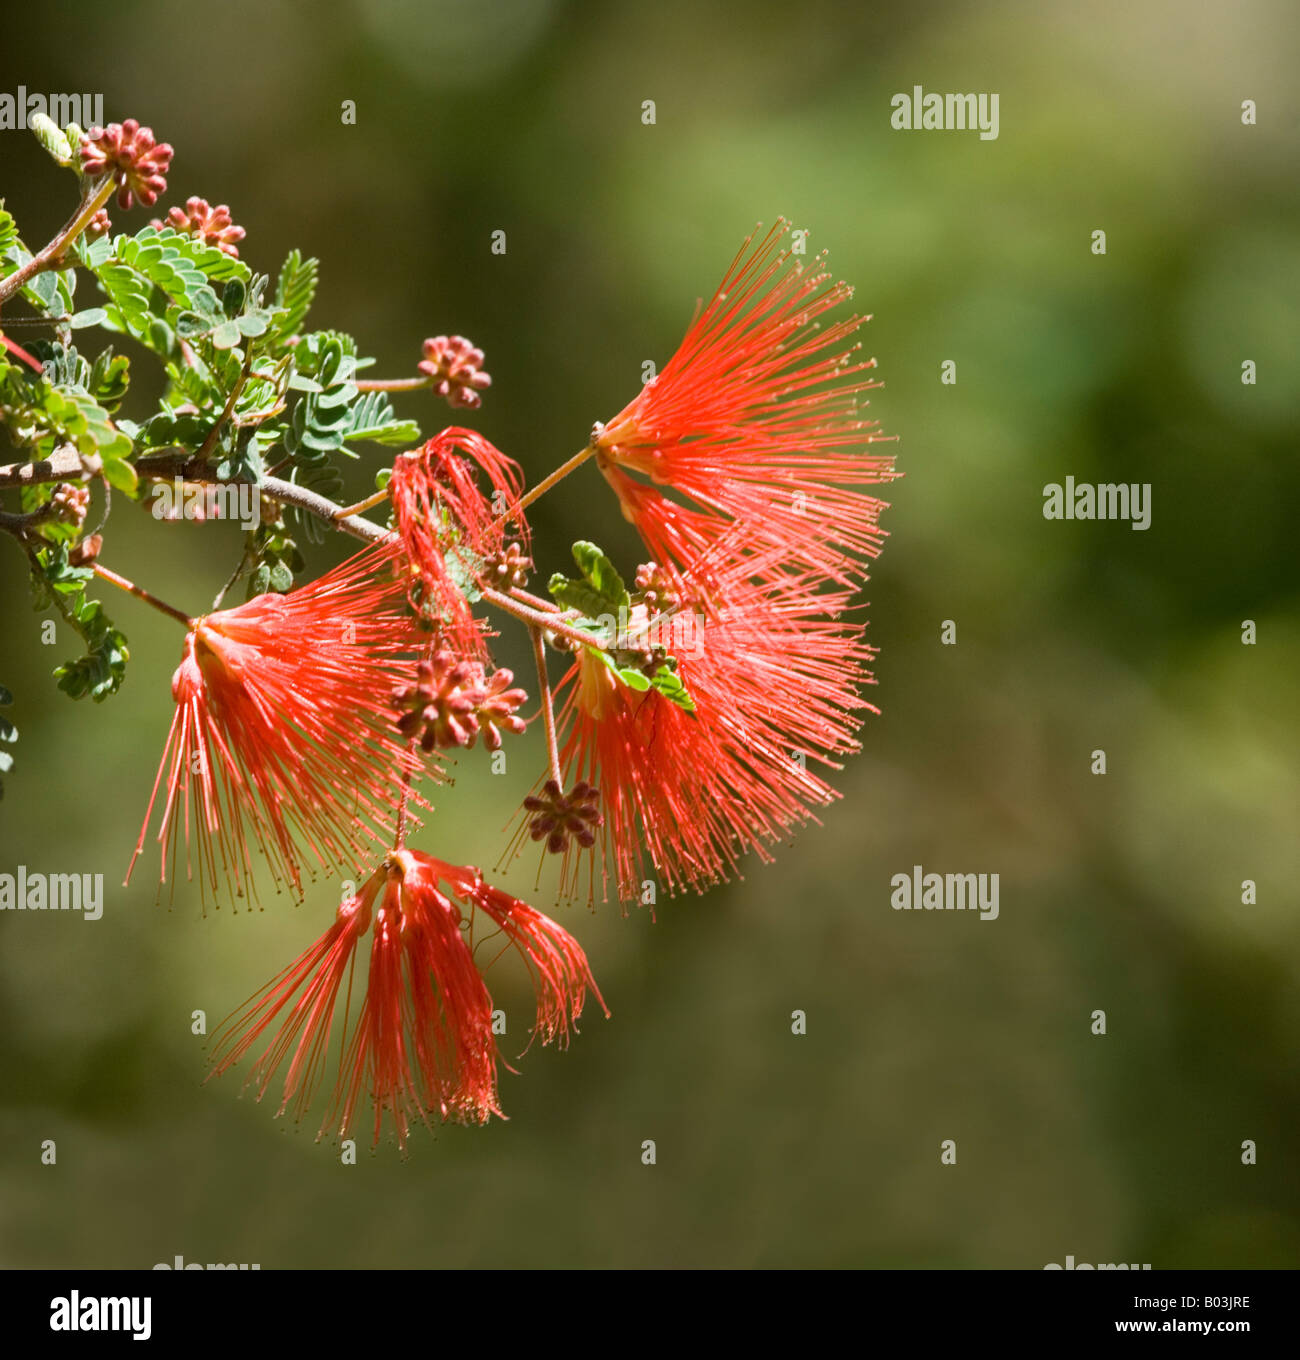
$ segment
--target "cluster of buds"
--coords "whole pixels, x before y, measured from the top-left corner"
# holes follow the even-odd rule
[[[101,208],[94,215],[86,226],[85,235],[91,241],[98,239],[108,234],[111,229],[111,223],[107,208]]]
[[[80,150],[83,174],[95,178],[109,173],[118,186],[117,203],[122,210],[129,210],[137,199],[144,206],[151,207],[166,188],[166,176],[174,151],[169,144],[156,142],[152,130],[141,126],[134,118],[121,123],[111,123],[107,128],[93,127],[84,136]]]
[[[653,614],[674,609],[680,604],[681,598],[668,574],[656,562],[641,564],[637,569],[635,579],[636,598]]]
[[[446,399],[452,408],[477,409],[482,404],[480,393],[491,385],[491,377],[483,368],[484,352],[465,337],[444,335],[426,339],[423,343],[423,359],[416,367],[430,379],[433,392]]]
[[[567,795],[553,778],[545,781],[541,795],[530,795],[524,799],[524,809],[533,815],[529,822],[529,835],[533,841],[546,840],[546,850],[553,854],[560,854],[568,848],[571,839],[584,849],[594,847],[597,829],[604,823],[599,807],[599,790],[585,781],[578,781]]]
[[[525,586],[534,563],[518,542],[511,542],[504,548],[485,557],[479,576],[484,583],[502,591]]]
[[[243,228],[233,224],[228,205],[220,204],[214,207],[201,197],[192,196],[186,200],[185,208],[173,207],[169,209],[166,221],[155,219],[151,225],[160,228],[170,226],[178,232],[196,237],[205,244],[215,246],[234,259],[239,255],[237,243],[247,235]]]
[[[623,667],[634,667],[650,678],[654,677],[670,658],[666,648],[657,641],[652,640],[651,623],[659,610],[643,602],[634,603],[628,615],[626,632],[614,654],[619,665]],[[642,571],[638,571],[638,584],[642,579]],[[675,603],[677,598],[674,594],[671,598]]]
[[[60,483],[52,494],[50,503],[53,515],[60,520],[79,527],[84,524],[87,515],[90,499],[89,488],[68,483]]]
[[[523,733],[526,723],[515,712],[528,698],[524,689],[512,688],[513,674],[509,669],[497,669],[489,678],[480,662],[460,659],[447,649],[418,664],[416,682],[394,692],[393,701],[399,713],[396,726],[409,740],[418,738],[421,749],[427,753],[437,748],[473,747],[481,733],[486,749],[495,752],[501,748],[504,733]]]

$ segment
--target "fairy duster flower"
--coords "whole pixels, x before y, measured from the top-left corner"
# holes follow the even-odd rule
[[[537,997],[533,1037],[566,1044],[584,1007],[588,988],[605,1008],[580,945],[553,920],[486,882],[477,869],[454,865],[414,850],[392,851],[360,891],[343,903],[328,931],[229,1020],[214,1038],[213,1075],[223,1073],[258,1048],[247,1082],[261,1100],[281,1069],[285,1069],[279,1111],[305,1115],[325,1077],[333,1037],[338,1052],[320,1137],[331,1131],[344,1139],[356,1128],[364,1096],[371,1098],[373,1140],[378,1143],[386,1115],[403,1148],[413,1124],[445,1121],[480,1124],[501,1113],[498,1088],[499,1051],[493,1029],[493,1002],[476,955],[513,950],[529,973]],[[362,997],[354,1004],[356,961],[367,935],[371,941]]]
[[[407,608],[403,553],[393,538],[373,544],[321,578],[286,595],[263,594],[236,608],[193,619],[172,684],[175,714],[131,867],[140,855],[161,792],[162,877],[165,882],[185,844],[187,873],[193,877],[192,849],[202,883],[217,892],[224,878],[237,896],[250,888],[253,846],[267,857],[275,882],[302,894],[304,863],[322,868],[349,862],[378,836],[391,837],[400,793],[393,782],[394,769],[414,777],[421,768],[396,726],[390,700],[394,690],[413,684],[426,637]]]
[[[860,346],[851,339],[866,318],[851,314],[821,327],[819,319],[853,295],[849,285],[832,281],[820,256],[807,265],[782,243],[790,227],[783,218],[760,240],[748,238],[710,301],[698,314],[669,362],[618,415],[592,433],[598,463],[606,473],[635,472],[679,494],[701,509],[737,526],[750,542],[779,545],[790,562],[839,581],[856,577],[860,559],[878,552],[880,502],[854,488],[893,478],[892,458],[866,453],[867,446],[882,438],[874,422],[859,418],[859,396],[878,384],[867,377],[876,361],[856,358]]]
[[[486,562],[505,551],[509,510],[524,488],[520,467],[473,430],[450,426],[419,449],[397,456],[389,483],[395,523],[411,561],[418,586],[418,604],[449,646],[464,656],[486,659],[486,646],[483,631],[473,614],[469,596],[472,583]],[[527,527],[521,517],[515,526],[526,547]]]

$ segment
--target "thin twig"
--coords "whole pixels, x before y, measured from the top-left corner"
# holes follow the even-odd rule
[[[194,621],[182,611],[168,604],[143,588],[96,562],[90,567],[96,575],[180,622],[188,629],[193,627]]]
[[[60,267],[67,249],[88,225],[95,215],[107,202],[116,187],[112,176],[106,176],[102,184],[83,200],[78,210],[56,237],[19,269],[0,281],[0,306],[2,306],[34,276],[47,269]]]
[[[214,598],[212,605],[212,612],[219,610],[226,594],[233,587],[253,558],[254,537],[252,533],[246,533],[245,538],[245,545],[240,558],[233,572]]]
[[[293,505],[326,521],[349,535],[364,541],[378,541],[392,536],[387,528],[354,515],[343,515],[343,509],[327,498],[298,485],[276,478],[266,477],[258,484],[262,494],[282,503]]]
[[[559,789],[563,790],[564,782],[559,759],[557,733],[552,694],[546,662],[544,637],[541,628],[533,627],[530,632],[538,678],[542,713],[547,742],[548,756],[551,776]]]
[[[254,348],[250,345],[240,374],[232,388],[222,413],[211,429],[195,455],[198,460],[206,463],[216,444],[221,428],[231,416],[238,398],[247,382],[250,373]]]
[[[540,628],[577,645],[603,650],[608,650],[598,637],[572,626],[558,618],[529,607],[494,589],[480,583],[479,588],[483,599],[532,628]]]
[[[97,454],[83,455],[71,443],[55,449],[47,459],[24,463],[14,463],[0,466],[0,488],[28,486],[65,481],[73,482],[89,480],[100,475],[103,464]]]
[[[389,491],[385,488],[362,500],[339,511],[337,518],[342,518],[363,513],[389,499]]]
[[[412,378],[392,379],[353,379],[353,384],[359,392],[379,392],[412,391],[432,386],[432,379],[426,376]]]
[[[51,501],[30,512],[22,513],[13,513],[0,511],[0,528],[18,537],[25,537],[29,530],[58,515],[60,508]]]
[[[516,517],[525,509],[589,459],[597,451],[594,441],[565,462],[527,492],[504,513],[499,519],[504,520]]]

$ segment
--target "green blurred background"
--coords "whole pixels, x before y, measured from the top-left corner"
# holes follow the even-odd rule
[[[633,395],[645,358],[662,363],[754,221],[788,213],[857,290],[884,383],[870,409],[900,441],[887,548],[868,585],[881,708],[829,814],[742,882],[623,919],[615,906],[558,912],[584,943],[614,1018],[589,1014],[570,1051],[533,1050],[502,1088],[508,1123],[415,1136],[406,1162],[387,1144],[355,1166],[238,1093],[238,1076],[204,1087],[194,1008],[214,1023],[324,929],[337,898],[328,880],[302,906],[200,916],[197,896],[159,907],[148,874],[118,890],[165,736],[178,630],[127,599],[110,602],[134,653],[124,692],[103,707],[67,703],[48,676],[74,643],[40,647],[17,549],[0,544],[0,652],[22,734],[0,814],[0,869],[104,872],[108,902],[101,922],[7,914],[0,921],[0,1264],[145,1267],[174,1258],[284,1266],[801,1266],[1040,1267],[1066,1258],[1172,1267],[1300,1264],[1297,1173],[1297,709],[1295,347],[1300,332],[1295,10],[1289,3],[927,6],[800,4],[361,3],[298,7],[259,4],[8,7],[0,47],[0,90],[104,91],[108,119],[136,116],[177,147],[167,204],[196,193],[231,205],[253,268],[273,272],[292,245],[323,260],[314,322],[352,330],[383,373],[410,372],[423,336],[462,331],[485,348],[494,383],[475,426],[539,477]],[[119,507],[104,560],[197,613],[238,553],[234,528],[169,526]],[[498,779],[472,758],[418,845],[488,866],[541,754],[531,735]],[[70,185],[25,133],[0,134],[0,192],[32,245],[66,219]],[[579,535],[634,551],[600,478],[590,468],[536,509],[537,555],[549,572]],[[888,880],[913,866],[1001,874],[1001,919],[891,911]],[[891,131],[889,97],[917,83],[932,91],[998,91],[1001,137]],[[1044,521],[1041,488],[1065,478],[1153,483],[1153,527]],[[518,976],[492,975],[518,1052],[527,996]],[[419,395],[399,403],[431,432],[459,418]],[[362,495],[385,454],[372,449],[352,477]],[[532,858],[508,881],[530,890]],[[512,638],[500,659],[528,669]]]

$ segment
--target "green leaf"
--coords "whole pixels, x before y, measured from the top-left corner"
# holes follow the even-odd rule
[[[57,319],[67,317],[73,311],[72,292],[76,281],[71,269],[43,271],[33,276],[20,290],[22,296],[44,315]],[[0,208],[0,278],[6,277],[30,262],[32,256],[19,238],[12,216]]]
[[[327,460],[323,459],[317,463],[295,466],[291,475],[290,480],[332,500],[338,500],[343,490],[343,479],[337,468]],[[324,542],[326,530],[315,516],[294,507],[287,507],[285,513],[288,521],[298,533],[312,543]]]
[[[231,441],[228,426],[217,446],[226,450],[225,456],[217,460],[215,471],[221,481],[235,481],[248,483],[255,486],[261,482],[265,471],[260,449],[254,431],[244,432],[237,441]]]
[[[254,532],[251,539],[250,557],[257,564],[250,575],[247,591],[247,599],[274,590],[282,592],[292,588],[293,577],[304,569],[305,564],[294,540],[287,532],[282,522],[268,523],[263,521]]]
[[[37,111],[28,117],[28,127],[33,133],[44,150],[60,165],[66,167],[70,166],[73,154],[73,149],[66,135],[48,115]]]
[[[53,271],[46,271],[35,275],[27,286],[31,293],[40,304],[43,310],[49,310],[53,305],[58,293],[58,283],[57,274]]]
[[[67,167],[71,164],[73,150],[66,135],[48,115],[37,111],[28,117],[28,127],[33,133],[44,150],[61,166]]]
[[[582,580],[572,580],[557,572],[548,583],[548,591],[563,608],[578,611],[582,617],[571,622],[573,627],[593,635],[593,639],[611,646],[614,640],[606,636],[598,621],[611,615],[624,627],[631,601],[623,579],[604,552],[594,543],[581,541],[573,545],[573,555],[582,575]],[[618,664],[629,655],[616,653],[617,660],[606,651],[593,646],[590,651],[600,658],[622,684],[640,693],[653,688],[678,707],[692,714],[695,710],[694,701],[679,677],[675,658],[669,657],[651,677],[640,668]]]
[[[127,458],[133,450],[131,440],[114,426],[108,413],[87,393],[70,388],[52,390],[46,402],[46,409],[51,415],[58,430],[72,440],[83,454],[98,453],[107,464],[110,460]]]
[[[17,228],[12,215],[3,209],[0,209],[0,258],[5,257],[12,246],[20,244]],[[0,275],[12,271],[0,271]]]
[[[574,559],[586,581],[603,597],[616,606],[626,606],[631,602],[624,581],[606,554],[595,544],[585,541],[579,541],[572,546]]]
[[[677,706],[690,713],[695,713],[695,703],[674,669],[666,664],[661,666],[650,680],[652,686]]]
[[[271,313],[264,309],[253,309],[239,316],[236,323],[241,334],[247,338],[253,338],[265,334],[270,327]]]
[[[579,540],[572,548],[574,559],[582,575],[582,580],[572,580],[557,572],[548,583],[548,591],[563,608],[579,610],[587,618],[594,619],[606,614],[618,617],[621,611],[630,607],[630,598],[623,579],[605,553],[595,544]]]
[[[108,413],[87,391],[85,385],[90,369],[73,349],[59,353],[51,369],[57,380],[53,385],[45,375],[39,377],[9,369],[0,385],[0,413],[12,423],[11,408],[22,413],[26,443],[37,442],[42,435],[69,440],[84,454],[98,453],[105,460],[128,457],[132,451],[132,440],[114,425]]]
[[[608,608],[608,602],[584,582],[571,580],[560,573],[554,573],[548,582],[548,591],[562,608],[579,611],[585,618],[594,619],[613,611]]]
[[[219,325],[212,331],[210,339],[214,347],[220,350],[228,350],[237,345],[241,337],[240,329],[236,321],[228,320]]]
[[[97,272],[98,281],[113,305],[105,320],[110,322],[117,320],[119,328],[139,338],[145,336],[150,315],[149,294],[144,281],[136,271],[124,265],[110,262],[103,265]]]
[[[106,411],[112,412],[125,397],[129,383],[129,360],[124,356],[115,355],[110,345],[100,352],[91,368],[87,383],[90,394]],[[131,437],[121,421],[118,428]]]
[[[366,440],[384,445],[409,447],[419,441],[420,430],[415,421],[396,419],[390,400],[383,392],[364,393],[350,408],[345,438],[351,440]]]
[[[138,486],[138,477],[132,464],[118,457],[103,461],[103,472],[106,479],[112,487],[128,495],[134,496]]]
[[[56,668],[54,672],[61,689],[75,699],[89,697],[99,703],[117,691],[124,679],[129,653],[125,636],[112,624],[99,601],[85,599],[85,584],[94,575],[89,570],[70,566],[67,559],[67,545],[60,544],[36,550],[36,560],[42,574],[36,579],[35,604],[38,609],[54,605],[66,621],[82,636],[87,648],[85,655]]]
[[[177,334],[181,339],[192,340],[207,334],[213,329],[214,323],[212,318],[203,316],[195,312],[182,310],[174,318],[174,326]]]
[[[112,251],[112,242],[108,236],[102,236],[90,242],[83,232],[72,246],[73,253],[82,264],[93,272],[98,271],[106,262]]]
[[[95,307],[76,313],[69,318],[67,324],[73,330],[103,325],[107,315],[106,309],[100,307]]]
[[[648,678],[640,668],[619,666],[607,653],[590,648],[593,655],[598,656],[622,684],[638,692],[645,692],[652,688],[682,710],[692,714],[697,710],[694,701],[676,673],[676,661],[671,658]]]
[[[651,681],[641,670],[630,667],[616,668],[616,673],[621,683],[636,691],[648,691],[651,686]]]
[[[222,292],[221,301],[221,306],[227,317],[234,318],[244,309],[248,289],[242,280],[236,278],[227,281]]]
[[[318,262],[315,258],[304,260],[297,249],[290,252],[281,269],[275,292],[275,306],[284,309],[284,314],[275,327],[276,336],[286,339],[298,333],[314,298],[317,284]]]
[[[252,277],[247,263],[186,233],[179,233],[170,227],[156,228],[147,225],[132,237],[120,236],[114,239],[113,254],[124,263],[133,265],[176,300],[205,286],[212,299],[211,310],[217,307],[215,291],[206,285],[236,279],[247,285]]]
[[[90,366],[73,345],[63,346],[47,339],[37,338],[29,342],[29,350],[43,365],[43,376],[52,386],[74,388],[88,392]]]
[[[175,349],[175,333],[164,319],[177,325],[183,314],[189,338],[217,327],[224,318],[217,290],[238,300],[240,307],[251,291],[248,265],[193,237],[164,228],[145,227],[134,236],[117,236],[108,257],[89,264],[112,304],[104,323],[109,329],[122,329],[167,358]],[[226,348],[238,342],[239,331],[222,331],[223,338],[233,336]],[[195,316],[206,319],[202,327],[194,320]]]

